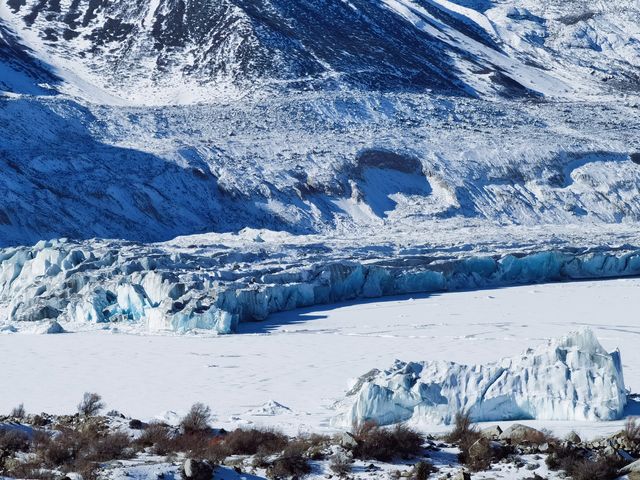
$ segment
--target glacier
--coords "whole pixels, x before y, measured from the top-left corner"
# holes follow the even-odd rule
[[[592,331],[587,329],[527,350],[522,355],[483,365],[463,365],[445,361],[397,362],[385,371],[373,370],[359,378],[354,386],[337,406],[339,412],[332,421],[336,426],[349,427],[373,420],[381,425],[403,422],[430,424],[451,424],[458,412],[467,412],[475,422],[533,419],[542,420],[607,421],[621,418],[627,399],[620,352],[607,353],[600,344]]]
[[[331,254],[327,245],[294,244],[301,237],[265,231],[259,233],[248,231],[243,240],[234,235],[205,237],[197,249],[194,245],[181,246],[179,241],[151,245],[96,240],[81,242],[68,240],[42,241],[32,247],[16,247],[0,250],[0,310],[6,313],[6,324],[24,328],[34,324],[57,321],[68,331],[114,325],[141,331],[184,332],[198,330],[232,334],[241,322],[265,320],[271,313],[298,308],[357,299],[416,293],[430,293],[534,283],[640,275],[640,251],[632,246],[578,248],[565,246],[544,251],[489,246],[474,253],[463,246],[457,254],[448,249],[423,251],[420,255],[414,247],[403,253],[392,251],[376,258],[356,247],[351,254],[341,249]],[[185,237],[182,241],[190,243],[194,237]]]
[[[638,275],[640,200],[640,127],[638,7],[619,0],[587,8],[573,2],[519,0],[471,2],[437,0],[207,1],[143,0],[139,2],[0,0],[0,295],[0,327],[10,332],[56,321],[67,331],[107,327],[157,332],[235,332],[241,322],[264,320],[273,312],[348,300],[530,283]]]

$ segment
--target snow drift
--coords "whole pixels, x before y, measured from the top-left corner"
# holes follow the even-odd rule
[[[404,362],[398,361],[386,371],[373,370],[359,378],[340,406],[341,411],[333,421],[336,426],[350,426],[371,420],[383,425],[407,421],[432,424],[450,424],[458,412],[467,411],[474,421],[495,421],[528,419],[581,421],[612,420],[619,419],[626,404],[626,396],[620,355],[618,351],[607,353],[590,330],[584,330],[526,351],[520,356],[484,365],[463,365],[444,361]]]

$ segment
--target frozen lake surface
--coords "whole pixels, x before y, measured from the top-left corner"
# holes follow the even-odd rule
[[[627,387],[633,392],[640,392],[640,325],[636,319],[640,306],[640,279],[611,280],[539,285],[380,300],[363,303],[319,307],[273,315],[265,322],[241,325],[241,334],[224,336],[159,336],[123,334],[110,330],[52,335],[14,334],[0,335],[0,411],[6,412],[22,401],[29,412],[72,412],[85,390],[101,393],[109,407],[146,420],[159,415],[171,420],[198,400],[209,404],[217,416],[216,424],[227,426],[252,423],[274,425],[291,432],[326,429],[334,411],[331,406],[342,397],[352,379],[374,368],[386,368],[396,359],[411,361],[441,359],[464,363],[481,363],[520,353],[527,348],[584,327],[591,327],[606,350],[621,349]],[[583,424],[544,421],[543,425],[561,434],[573,429],[587,436],[615,431],[623,422]],[[628,413],[637,415],[638,409],[632,404]]]

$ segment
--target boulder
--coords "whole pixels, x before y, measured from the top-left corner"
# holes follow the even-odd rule
[[[489,427],[481,430],[480,432],[484,437],[492,439],[498,439],[503,432],[503,431],[500,426],[496,425],[495,426]]]
[[[492,458],[498,458],[502,456],[501,454],[503,449],[502,445],[499,442],[486,439],[487,438],[479,438],[469,449],[469,453],[470,457],[482,457],[486,455],[487,451],[489,452]]]
[[[338,444],[347,450],[351,450],[355,449],[358,445],[358,441],[356,439],[350,432],[345,432],[338,436]]]
[[[188,479],[197,480],[212,480],[213,476],[214,469],[208,462],[200,461],[192,459],[187,459],[184,463],[183,468],[184,478]]]
[[[567,435],[566,440],[567,441],[573,444],[578,444],[582,441],[579,435],[574,431],[572,431]]]
[[[508,441],[515,443],[534,438],[541,438],[545,435],[543,433],[536,429],[528,426],[516,423],[507,428],[499,437],[499,440]]]
[[[47,334],[58,334],[65,333],[65,331],[63,327],[56,321],[52,321],[42,332],[42,333]]]
[[[461,470],[455,474],[451,478],[451,480],[471,480],[471,475],[467,472]]]
[[[619,474],[621,475],[625,475],[633,473],[640,474],[640,460],[636,460],[636,461],[626,466],[619,470]]]

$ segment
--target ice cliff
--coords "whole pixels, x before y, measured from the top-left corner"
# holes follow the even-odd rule
[[[458,412],[468,412],[474,421],[518,420],[523,419],[588,421],[620,419],[626,403],[626,394],[619,351],[607,353],[590,330],[585,330],[528,350],[519,356],[484,365],[462,365],[445,361],[397,362],[385,371],[374,370],[362,376],[347,394],[334,421],[335,425],[348,427],[370,420],[383,425],[407,421],[432,424],[450,424]]]
[[[508,251],[495,255],[443,252],[421,255],[392,252],[374,259],[367,254],[342,251],[332,252],[327,245],[294,245],[295,237],[274,233],[274,238],[267,242],[258,235],[256,241],[245,244],[189,245],[183,248],[167,244],[142,245],[123,242],[88,241],[84,242],[56,241],[40,242],[36,246],[0,249],[0,321],[16,326],[57,320],[67,329],[84,328],[89,324],[116,323],[150,331],[166,330],[182,332],[195,329],[232,333],[240,321],[263,320],[271,313],[303,307],[354,299],[420,292],[436,292],[551,281],[636,275],[640,274],[640,253],[632,247],[579,249],[567,248],[542,252]]]

